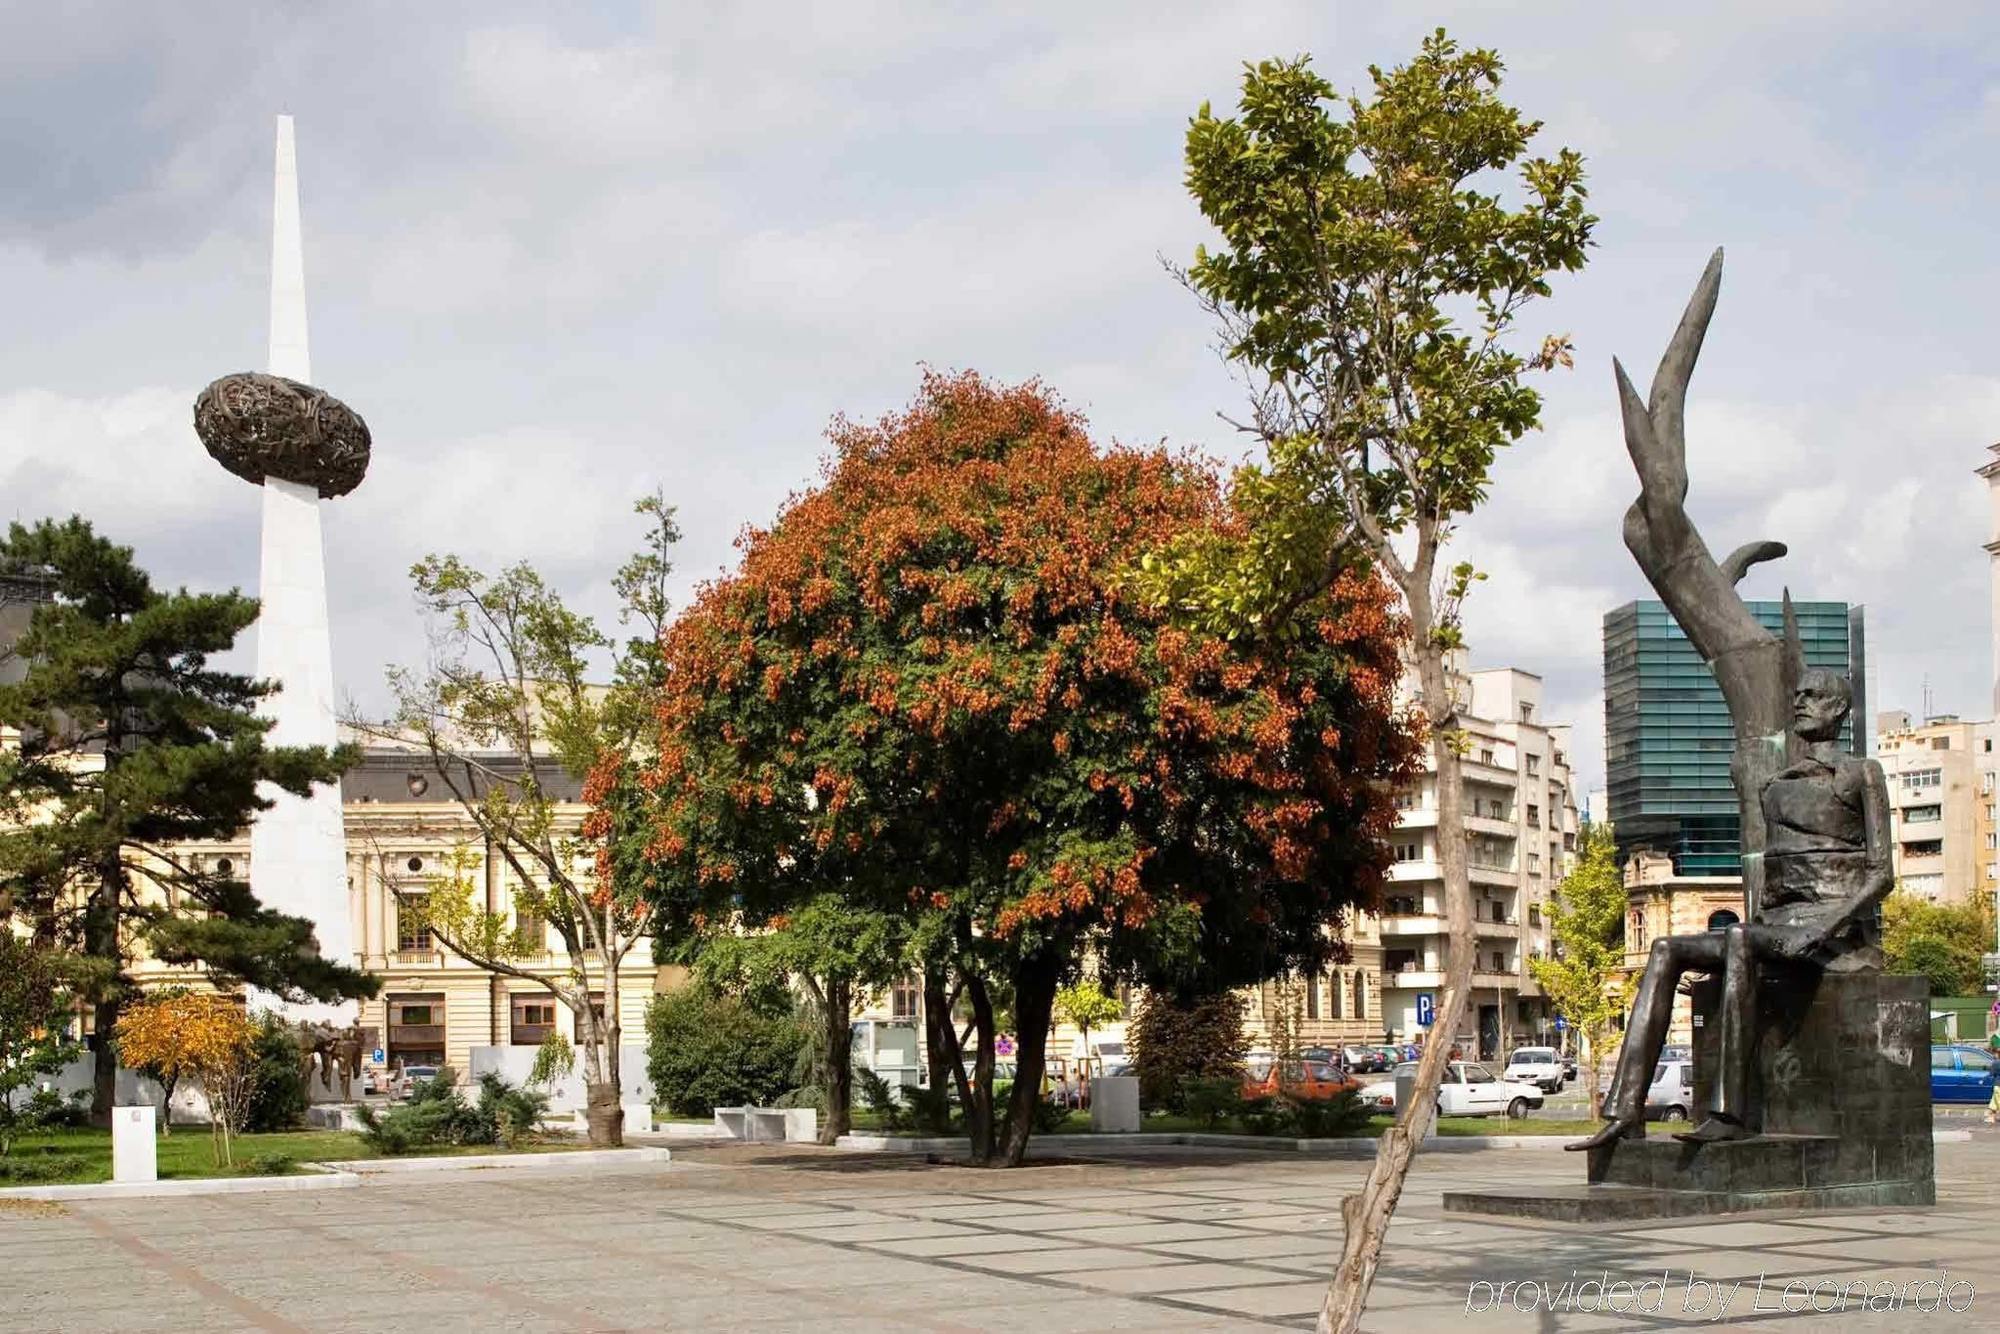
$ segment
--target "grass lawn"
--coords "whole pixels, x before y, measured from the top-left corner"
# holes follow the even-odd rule
[[[214,1162],[211,1136],[204,1127],[179,1127],[174,1135],[158,1138],[158,1177],[163,1180],[232,1176],[276,1175],[300,1171],[304,1163],[374,1158],[379,1156],[357,1132],[314,1130],[239,1135],[232,1140],[233,1167],[218,1168]],[[47,1155],[77,1160],[69,1171],[54,1177],[14,1178],[0,1170],[0,1187],[105,1182],[112,1178],[111,1132],[93,1129],[68,1129],[22,1136],[15,1141],[10,1158],[29,1160]],[[565,1138],[509,1149],[496,1145],[439,1145],[425,1148],[404,1156],[449,1156],[511,1152],[561,1152],[589,1147],[584,1141]]]

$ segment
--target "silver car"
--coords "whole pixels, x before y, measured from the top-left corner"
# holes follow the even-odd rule
[[[1648,1118],[1661,1118],[1672,1121],[1688,1121],[1690,1109],[1694,1106],[1693,1065],[1690,1059],[1663,1060],[1655,1069],[1646,1097],[1645,1113]]]

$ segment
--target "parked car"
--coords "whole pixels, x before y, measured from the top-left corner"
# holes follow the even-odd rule
[[[403,1067],[400,1083],[391,1090],[394,1096],[403,1099],[411,1097],[417,1086],[437,1077],[442,1067],[431,1065],[416,1065]]]
[[[1378,1058],[1376,1069],[1380,1072],[1390,1072],[1405,1059],[1401,1047],[1384,1045],[1371,1048]]]
[[[1437,1095],[1440,1115],[1463,1116],[1483,1116],[1504,1114],[1516,1120],[1543,1106],[1545,1096],[1536,1085],[1499,1080],[1485,1066],[1467,1062],[1453,1062],[1449,1066]],[[1364,1103],[1377,1112],[1396,1110],[1394,1079],[1365,1086],[1360,1095]],[[1405,1063],[1397,1068],[1397,1073],[1415,1074],[1416,1063]]]
[[[1386,1066],[1380,1053],[1371,1048],[1358,1045],[1342,1048],[1341,1064],[1350,1071],[1361,1073],[1372,1073],[1384,1070]]]
[[[1304,1060],[1271,1061],[1259,1076],[1249,1067],[1240,1092],[1245,1099],[1276,1096],[1281,1092],[1300,1099],[1313,1100],[1331,1099],[1343,1091],[1360,1087],[1357,1081],[1328,1062]]]
[[[1560,1092],[1565,1078],[1560,1060],[1555,1050],[1549,1047],[1519,1047],[1511,1054],[1501,1078],[1508,1081],[1534,1084],[1546,1093]]]
[[[1574,1081],[1577,1077],[1577,1064],[1576,1057],[1572,1054],[1564,1054],[1561,1059],[1565,1081]]]
[[[1968,1044],[1939,1044],[1931,1047],[1931,1095],[1934,1102],[1966,1102],[1985,1103],[1991,1098],[1996,1082],[1996,1061],[1992,1053],[1980,1047]]]
[[[1663,1060],[1656,1067],[1646,1095],[1645,1114],[1648,1118],[1662,1118],[1672,1121],[1690,1120],[1690,1110],[1694,1105],[1693,1064],[1690,1059]]]

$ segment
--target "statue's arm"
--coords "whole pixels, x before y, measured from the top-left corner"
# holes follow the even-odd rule
[[[1828,937],[1873,909],[1893,889],[1894,877],[1891,843],[1890,809],[1884,773],[1878,762],[1868,758],[1858,763],[1866,843],[1866,871],[1860,884],[1841,904],[1838,914],[1829,921],[1821,934]]]

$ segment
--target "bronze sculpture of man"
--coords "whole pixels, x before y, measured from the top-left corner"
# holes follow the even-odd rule
[[[1696,1143],[1748,1137],[1758,1131],[1749,1085],[1757,1045],[1760,986],[1785,983],[1786,972],[1812,968],[1841,972],[1881,968],[1877,906],[1893,885],[1886,783],[1879,763],[1842,751],[1837,739],[1852,702],[1848,681],[1822,669],[1798,670],[1791,727],[1804,753],[1763,782],[1757,796],[1766,831],[1761,895],[1749,920],[1721,930],[1655,939],[1635,998],[1624,1047],[1602,1105],[1607,1122],[1595,1135],[1567,1147],[1584,1150],[1644,1134],[1644,1098],[1664,1041],[1679,978],[1689,971],[1721,975],[1719,1068],[1709,1080],[1702,1123],[1676,1138]],[[1788,636],[1795,662],[1797,638]]]

